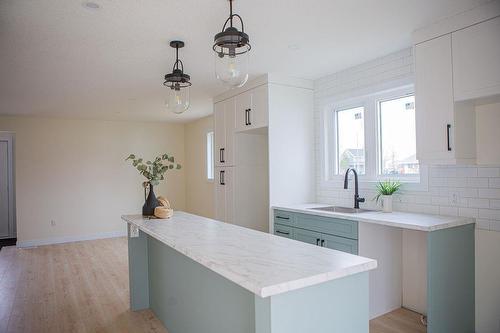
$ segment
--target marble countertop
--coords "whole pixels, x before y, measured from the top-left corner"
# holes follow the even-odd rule
[[[359,213],[345,213],[322,211],[312,209],[312,208],[332,206],[328,204],[311,203],[309,204],[278,205],[273,206],[274,209],[289,211],[320,216],[342,218],[360,222],[371,223],[412,230],[427,231],[427,232],[475,223],[474,219],[459,217],[424,214],[415,213],[399,212],[385,213],[381,211],[371,211]]]
[[[375,260],[316,246],[254,230],[175,210],[173,217],[169,219],[149,219],[139,215],[123,215],[123,220],[138,227],[142,231],[229,280],[261,297],[268,297],[374,269],[378,266]]]

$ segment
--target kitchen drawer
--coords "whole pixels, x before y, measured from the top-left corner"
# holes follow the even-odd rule
[[[278,210],[274,210],[274,222],[275,224],[288,225],[295,225],[295,213],[293,213],[285,211]]]
[[[358,241],[356,240],[335,236],[330,235],[322,234],[322,246],[328,248],[349,253],[357,255],[358,253]]]
[[[275,235],[287,238],[294,239],[295,235],[295,228],[294,228],[284,225],[279,224],[275,224],[274,227],[274,233]]]
[[[346,220],[334,218],[324,217],[306,214],[295,214],[295,220],[294,222],[297,227],[305,229],[328,234],[352,239],[358,239],[358,225],[357,221]]]

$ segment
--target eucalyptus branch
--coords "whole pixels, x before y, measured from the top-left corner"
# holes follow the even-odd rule
[[[174,156],[169,156],[168,154],[164,154],[156,157],[153,161],[149,160],[144,162],[143,158],[137,157],[133,154],[130,154],[124,161],[131,160],[133,166],[138,170],[140,174],[146,178],[151,185],[158,185],[160,181],[165,179],[165,173],[170,170],[177,170],[181,169],[181,165],[175,162]]]

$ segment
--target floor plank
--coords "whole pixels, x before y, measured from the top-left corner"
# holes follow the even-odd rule
[[[0,332],[113,332],[168,332],[150,309],[137,312],[129,311],[127,242],[126,238],[107,239],[45,246],[35,248],[19,249],[12,246],[0,249]],[[403,309],[399,309],[370,321],[370,333],[419,333],[426,332],[425,327],[420,324],[419,314]]]
[[[426,327],[421,324],[420,317],[421,315],[415,312],[402,308],[396,310],[374,319],[370,321],[370,333],[402,333],[400,332],[408,333],[426,333]]]

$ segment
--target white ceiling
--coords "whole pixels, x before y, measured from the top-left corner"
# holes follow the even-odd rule
[[[97,11],[82,7],[82,0],[0,0],[0,114],[54,116],[86,118],[138,120],[151,121],[187,121],[212,113],[211,98],[226,89],[214,78],[213,36],[221,27],[228,14],[228,2],[224,0],[92,0],[102,6]],[[242,16],[252,45],[251,58],[251,77],[268,72],[276,72],[303,78],[315,79],[411,45],[411,31],[440,19],[469,9],[487,1],[482,0],[235,0],[235,11]],[[192,78],[191,107],[184,115],[175,115],[167,112],[163,105],[167,90],[162,85],[164,74],[171,70],[175,55],[167,43],[174,38],[184,40],[187,46],[179,52],[186,71]]]

